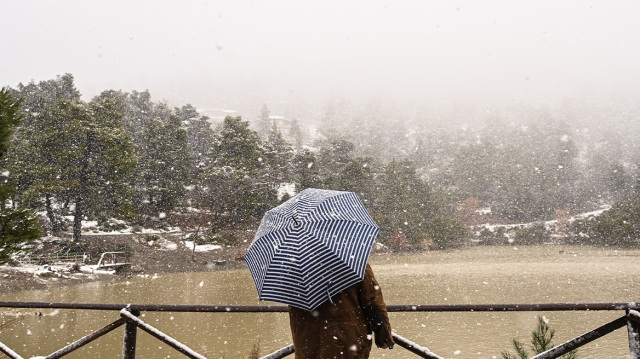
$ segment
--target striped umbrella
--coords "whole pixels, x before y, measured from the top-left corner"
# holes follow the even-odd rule
[[[315,189],[306,189],[279,206],[270,210],[265,214],[245,257],[257,289],[260,300],[272,301],[293,306],[311,311],[340,291],[362,280],[371,248],[379,229],[355,193]]]

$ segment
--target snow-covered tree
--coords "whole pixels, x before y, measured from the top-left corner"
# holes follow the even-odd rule
[[[261,217],[265,211],[275,205],[276,195],[273,185],[265,177],[265,148],[257,133],[249,128],[249,123],[240,117],[227,116],[215,136],[211,153],[212,162],[206,170],[206,185],[211,195],[217,197],[218,211],[227,217],[219,217],[220,222],[235,223]]]
[[[420,244],[431,241],[439,248],[444,248],[457,244],[463,239],[466,232],[464,225],[455,218],[453,208],[447,199],[423,180],[417,175],[415,165],[408,160],[393,161],[386,165],[384,171],[378,179],[379,186],[373,208],[374,217],[382,229],[380,238],[384,241],[397,233],[405,234],[408,242],[414,244]]]
[[[140,200],[141,207],[138,209],[145,214],[155,216],[161,213],[167,213],[180,203],[185,192],[185,186],[190,183],[189,170],[192,160],[189,154],[187,132],[178,116],[170,113],[148,121],[145,126],[143,139],[139,151],[139,161],[135,173],[136,195]]]
[[[61,99],[48,108],[43,109],[29,129],[31,133],[38,134],[29,142],[34,160],[28,171],[32,173],[33,183],[24,195],[35,199],[53,196],[61,202],[67,201],[74,204],[74,216],[73,237],[76,242],[81,239],[81,222],[87,214],[103,209],[115,210],[125,204],[129,194],[126,182],[136,162],[130,137],[126,133],[121,121],[123,114],[117,110],[114,102],[107,98],[98,98],[88,104]]]
[[[6,87],[0,90],[0,158],[3,168],[0,177],[0,264],[7,263],[11,258],[11,254],[18,250],[23,243],[36,239],[42,234],[37,224],[38,218],[34,212],[22,207],[18,207],[6,206],[6,202],[11,198],[13,191],[13,185],[10,172],[6,171],[4,159],[6,154],[10,147],[14,129],[22,121],[20,110],[20,101],[13,98]]]
[[[282,134],[274,122],[267,139],[263,144],[264,153],[263,164],[263,175],[269,187],[276,189],[280,183],[286,182],[290,182],[292,166],[293,150],[288,142],[284,140]]]
[[[192,105],[186,105],[181,108],[176,108],[176,114],[187,129],[188,145],[189,151],[192,161],[190,165],[190,172],[194,183],[198,184],[201,178],[202,173],[204,169],[211,161],[211,148],[214,136],[214,132],[211,126],[210,119],[206,116],[201,116]]]
[[[296,191],[299,192],[307,188],[317,188],[321,187],[321,182],[319,174],[319,169],[316,157],[314,153],[307,149],[303,149],[295,154],[292,161],[294,182],[296,183]]]

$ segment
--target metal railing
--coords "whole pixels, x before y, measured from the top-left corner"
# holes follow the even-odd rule
[[[81,263],[85,263],[90,260],[90,256],[86,253],[78,254],[80,253],[55,253],[57,254],[52,254],[40,256],[29,256],[19,259],[19,262],[27,264],[62,264]]]
[[[43,358],[48,359],[60,358],[124,325],[123,359],[134,359],[138,328],[144,331],[188,357],[196,359],[205,359],[205,357],[138,318],[141,312],[189,312],[248,313],[271,312],[288,312],[287,306],[204,305],[150,304],[61,303],[38,302],[0,302],[0,308],[23,308],[119,311],[120,318],[113,322]],[[632,302],[628,303],[570,303],[471,305],[387,305],[388,312],[496,312],[537,311],[625,311],[624,315],[617,319],[533,357],[532,359],[549,359],[556,358],[625,326],[628,332],[630,359],[640,359],[640,303]],[[397,345],[424,359],[443,359],[425,347],[412,342],[396,333],[392,335]],[[294,353],[293,344],[265,356],[261,359],[275,359],[282,358]],[[25,359],[11,349],[0,341],[0,351],[12,359]]]
[[[125,255],[125,252],[106,252],[102,253],[98,262],[96,268],[101,269],[116,269],[124,267],[127,267],[131,265],[131,263],[122,262],[118,262],[118,256]]]

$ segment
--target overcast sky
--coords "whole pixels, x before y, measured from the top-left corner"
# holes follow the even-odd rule
[[[532,102],[587,95],[602,98],[618,93],[638,95],[640,84],[640,1],[546,1],[313,1],[182,1],[6,0],[0,8],[0,31],[3,35],[0,59],[0,85],[14,87],[21,82],[48,80],[65,73],[73,74],[79,89],[87,100],[104,89],[149,90],[156,100],[164,99],[175,105],[191,103],[199,107],[229,108],[253,105],[257,113],[261,104],[324,103],[333,97],[407,99],[417,103],[466,99]]]

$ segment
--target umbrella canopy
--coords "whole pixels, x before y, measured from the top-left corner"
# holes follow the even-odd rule
[[[310,311],[342,290],[362,280],[371,248],[379,229],[355,193],[315,189],[306,189],[281,205],[270,210],[265,214],[245,258],[252,275],[260,299],[286,304]]]

